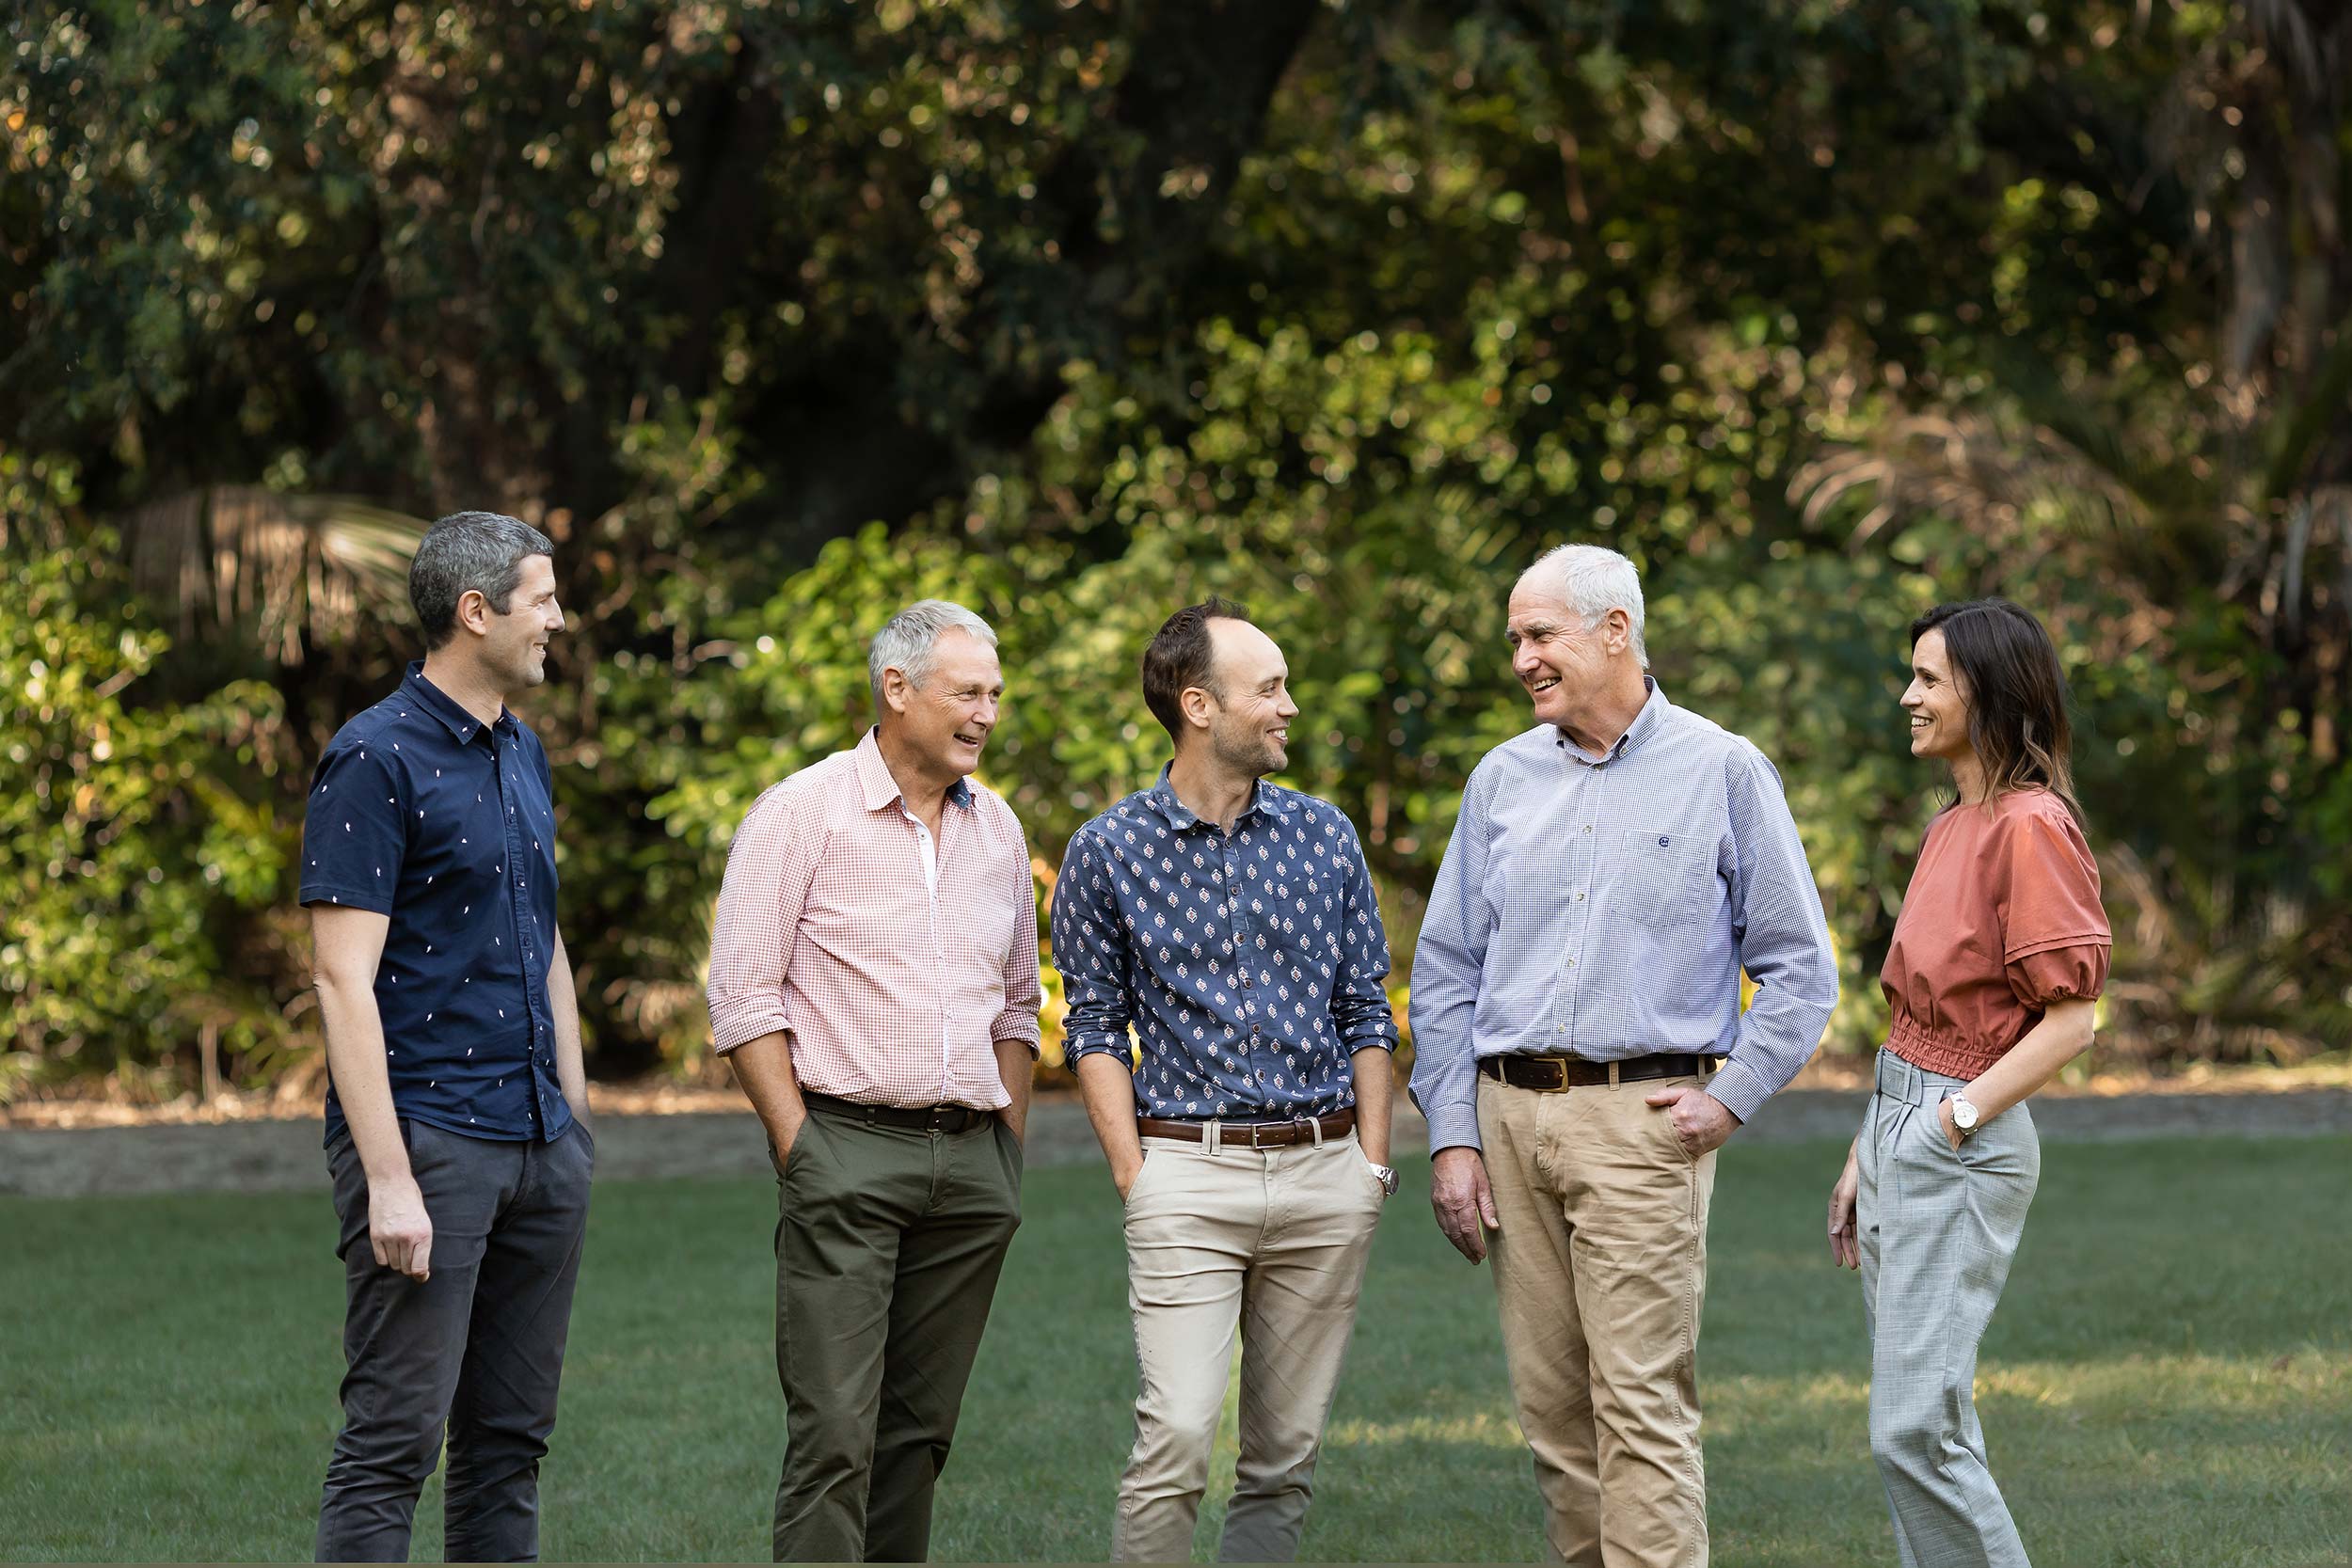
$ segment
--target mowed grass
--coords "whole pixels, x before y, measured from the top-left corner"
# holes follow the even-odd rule
[[[2302,1139],[2051,1146],[2026,1241],[1985,1350],[1979,1392],[1994,1464],[2038,1563],[2191,1568],[2344,1561],[2352,1514],[2352,1144]],[[337,1418],[341,1294],[327,1199],[322,1195],[0,1202],[7,1327],[0,1331],[0,1560],[298,1560],[309,1556],[322,1469]],[[772,1183],[671,1180],[601,1187],[571,1338],[561,1422],[543,1476],[544,1555],[573,1560],[763,1560],[783,1429],[772,1362]],[[1804,1568],[1893,1561],[1892,1541],[1866,1444],[1867,1361],[1855,1280],[1827,1265],[1818,1219],[1840,1148],[1737,1145],[1724,1155],[1717,1189],[1701,1368],[1716,1561]],[[1445,1248],[1427,1214],[1425,1161],[1414,1161],[1383,1225],[1302,1550],[1308,1560],[1528,1560],[1543,1549],[1530,1466],[1507,1399],[1489,1281]],[[1130,1427],[1133,1370],[1116,1202],[1097,1168],[1036,1171],[939,1502],[934,1556],[990,1560],[1101,1559]],[[1232,1459],[1230,1413],[1199,1541],[1210,1557]],[[440,1550],[438,1481],[421,1509],[416,1558]]]

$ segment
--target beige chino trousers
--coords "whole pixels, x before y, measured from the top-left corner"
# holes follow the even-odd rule
[[[1693,1160],[1681,1148],[1666,1113],[1645,1104],[1647,1094],[1706,1081],[1689,1076],[1542,1093],[1480,1076],[1477,1101],[1485,1164],[1502,1227],[1489,1240],[1510,1382],[1548,1514],[1548,1542],[1557,1560],[1583,1568],[1707,1568],[1708,1546],[1695,1365],[1715,1153]]]
[[[1188,1561],[1238,1333],[1242,1343],[1236,1488],[1226,1514],[1219,1560],[1286,1561],[1295,1558],[1324,1430],[1354,1322],[1369,1249],[1384,1196],[1352,1132],[1319,1144],[1263,1149],[1145,1137],[1145,1162],[1129,1190],[1124,1215],[1132,1313],[1140,1377],[1135,1445],[1120,1482],[1110,1556],[1117,1561]]]

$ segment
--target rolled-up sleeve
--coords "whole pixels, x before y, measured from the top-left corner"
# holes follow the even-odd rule
[[[1083,829],[1069,845],[1054,891],[1050,925],[1054,963],[1061,977],[1066,1006],[1064,1059],[1073,1069],[1086,1054],[1115,1053],[1124,1065],[1130,1061],[1130,1006],[1125,980],[1124,935],[1120,927],[1108,858],[1093,833]]]
[[[1040,1051],[1039,1009],[1042,999],[1036,927],[1036,885],[1025,837],[1016,821],[1010,825],[1015,847],[1016,914],[1003,966],[1005,1005],[991,1024],[991,1041],[1020,1040],[1026,1044],[1034,1057]]]
[[[707,995],[714,1047],[721,1054],[766,1034],[790,1032],[793,1025],[785,981],[810,883],[823,852],[823,826],[791,793],[773,789],[753,806],[731,845],[714,921]]]
[[[1331,1013],[1343,1048],[1350,1054],[1369,1047],[1396,1048],[1396,1030],[1385,986],[1391,960],[1376,894],[1354,825],[1336,810],[1334,832],[1345,849],[1343,962],[1332,995]]]
[[[1488,847],[1488,827],[1480,773],[1473,771],[1436,880],[1415,950],[1408,1011],[1415,1055],[1408,1089],[1428,1122],[1431,1153],[1452,1147],[1481,1148],[1477,1123],[1474,1022],[1479,988],[1493,922],[1483,890]]]
[[[1836,1005],[1839,989],[1822,903],[1777,771],[1760,751],[1743,744],[1725,765],[1726,795],[1732,839],[1730,894],[1732,922],[1741,966],[1757,987],[1752,1004],[1741,1018],[1729,1059],[1708,1091],[1743,1122],[1793,1078],[1814,1053]]]

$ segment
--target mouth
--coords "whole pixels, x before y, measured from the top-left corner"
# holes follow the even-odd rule
[[[952,737],[958,744],[978,749],[985,743],[985,732],[978,733],[960,731],[954,733]]]
[[[1559,678],[1555,676],[1547,676],[1528,683],[1528,689],[1532,694],[1540,695],[1559,686]]]
[[[1286,745],[1289,733],[1287,727],[1278,727],[1268,732],[1270,737],[1278,744]]]

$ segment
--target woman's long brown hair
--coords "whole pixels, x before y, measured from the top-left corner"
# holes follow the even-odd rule
[[[2030,786],[2046,787],[2064,802],[2080,826],[2084,816],[2074,788],[2067,685],[2055,646],[2040,622],[2028,611],[2008,599],[1997,597],[1939,605],[1912,624],[1913,647],[1930,630],[1941,632],[1948,657],[1968,703],[1968,737],[1983,769],[1988,802],[2005,791]]]

